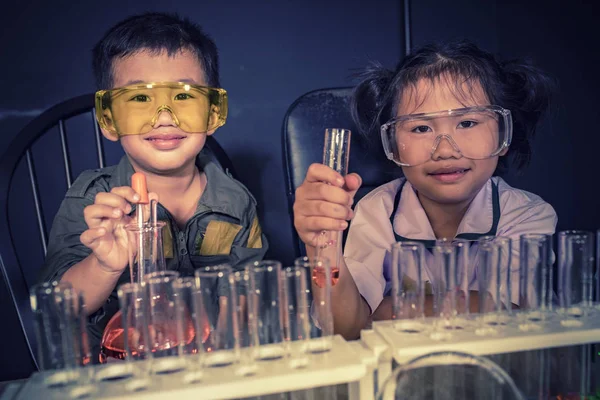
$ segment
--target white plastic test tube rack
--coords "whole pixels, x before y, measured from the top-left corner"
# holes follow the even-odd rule
[[[503,326],[495,326],[496,333],[481,335],[477,333],[480,326],[477,313],[472,315],[461,324],[462,329],[440,332],[439,325],[435,324],[437,318],[427,318],[419,320],[402,320],[374,322],[373,329],[380,338],[389,345],[392,358],[401,365],[418,356],[439,351],[460,351],[483,356],[488,355],[594,343],[600,342],[600,309],[589,313],[586,317],[581,319],[581,326],[565,326],[561,324],[562,316],[556,312],[549,313],[546,319],[534,322],[525,322],[521,313],[514,313],[508,320],[507,324]]]
[[[203,367],[199,373],[191,373],[185,370],[168,374],[153,374],[144,380],[133,378],[111,381],[109,377],[121,374],[125,371],[126,363],[115,363],[107,365],[89,367],[90,384],[85,387],[75,387],[49,388],[47,382],[54,372],[35,373],[20,390],[15,400],[27,400],[41,398],[45,400],[72,399],[74,395],[82,395],[87,392],[88,396],[79,398],[145,400],[175,398],[179,400],[194,399],[235,399],[293,391],[325,386],[348,384],[349,400],[369,400],[374,398],[374,386],[373,377],[377,363],[372,351],[360,342],[347,342],[339,335],[333,337],[331,349],[327,352],[315,353],[306,353],[305,363],[295,358],[284,358],[266,361],[256,361],[253,368],[240,363],[222,367]],[[292,342],[291,354],[295,350],[293,346],[306,346],[307,342]],[[245,347],[242,351],[242,359],[249,350]],[[162,358],[159,362],[168,362],[169,358]]]

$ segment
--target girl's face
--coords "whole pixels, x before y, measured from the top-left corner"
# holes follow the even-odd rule
[[[498,156],[482,160],[473,160],[463,157],[446,139],[442,139],[430,159],[426,162],[417,166],[409,167],[402,167],[404,175],[418,193],[434,203],[443,204],[468,204],[476,195],[486,182],[493,174],[497,166]],[[426,79],[419,80],[415,86],[409,86],[404,90],[397,109],[397,116],[420,113],[426,113],[468,107],[490,105],[489,101],[479,82],[463,83],[461,87],[456,88],[457,82],[463,82],[463,79],[447,76],[433,81]]]

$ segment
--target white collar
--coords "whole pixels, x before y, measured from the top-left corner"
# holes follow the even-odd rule
[[[436,238],[430,223],[415,190],[406,179],[401,189],[400,199],[396,214],[393,218],[393,227],[396,234],[405,239],[414,240],[435,240]],[[457,235],[466,235],[468,239],[490,234],[495,235],[494,225],[496,225],[500,214],[498,205],[497,215],[494,215],[494,200],[494,196],[498,196],[496,187],[495,191],[490,178],[472,201],[457,230]]]

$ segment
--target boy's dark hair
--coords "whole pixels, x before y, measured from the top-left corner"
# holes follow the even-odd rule
[[[351,106],[352,116],[361,135],[370,141],[379,140],[380,126],[395,117],[399,99],[408,86],[414,87],[421,78],[434,80],[445,74],[456,80],[457,86],[455,90],[460,92],[462,83],[480,83],[491,104],[500,106],[511,111],[513,118],[513,133],[512,142],[506,157],[500,157],[497,171],[505,169],[511,159],[518,168],[526,166],[531,158],[531,141],[542,116],[548,107],[556,85],[553,79],[526,61],[499,62],[493,55],[480,49],[469,41],[459,41],[425,46],[408,56],[398,64],[395,71],[391,71],[377,64],[370,66],[361,76],[362,80],[353,91]],[[458,93],[462,98],[469,93]]]
[[[182,50],[188,50],[196,55],[204,71],[208,86],[220,88],[218,50],[212,39],[196,24],[187,19],[182,19],[175,14],[157,13],[153,12],[130,17],[113,26],[96,45],[93,49],[93,72],[98,89],[107,89],[113,87],[113,61],[117,58],[125,57],[139,51],[148,50],[158,53],[165,50],[170,57]]]

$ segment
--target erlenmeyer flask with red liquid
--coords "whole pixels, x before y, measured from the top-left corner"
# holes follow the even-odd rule
[[[146,219],[143,215],[143,205],[148,203],[148,193],[146,187],[145,177],[139,173],[132,175],[132,186],[141,198],[137,210],[137,223],[133,223],[126,226],[131,283],[141,283],[149,274],[164,272],[166,268],[163,250],[162,233],[165,223],[156,219],[156,201],[153,200],[150,209],[150,217]],[[123,360],[126,356],[123,330],[122,313],[120,309],[109,321],[105,328],[101,342],[99,361],[105,363],[114,360]],[[151,332],[155,332],[159,338],[164,338],[167,346],[172,345],[170,330],[176,329],[160,326],[149,327]],[[195,332],[192,321],[187,318],[186,325],[190,329],[186,329],[186,344],[192,342]],[[137,342],[139,334],[134,330],[130,330],[128,338]]]

